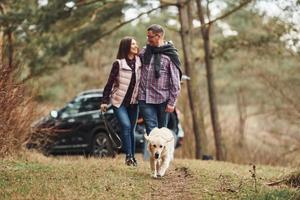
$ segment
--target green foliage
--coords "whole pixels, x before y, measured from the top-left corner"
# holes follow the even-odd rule
[[[275,18],[263,19],[263,17],[250,10],[242,10],[227,18],[226,22],[230,24],[231,28],[239,33],[236,36],[224,37],[221,33],[219,29],[215,30],[213,44],[213,55],[215,59],[217,68],[216,75],[216,79],[219,86],[227,98],[222,98],[222,102],[229,103],[236,100],[229,97],[235,97],[235,93],[241,88],[247,92],[247,101],[257,104],[260,101],[268,100],[269,95],[265,96],[267,91],[272,91],[266,86],[266,82],[259,76],[263,76],[269,78],[273,76],[278,78],[277,80],[281,82],[281,87],[287,89],[286,84],[292,82],[296,83],[300,81],[298,77],[297,67],[298,57],[293,55],[293,52],[287,49],[284,42],[280,39],[283,35],[288,33],[289,29],[283,21]],[[221,86],[227,82],[227,86]]]
[[[123,14],[121,12],[124,5],[124,1],[98,1],[90,2],[76,1],[73,7],[65,5],[70,0],[55,1],[51,1],[45,6],[39,6],[35,0],[25,2],[19,2],[21,1],[3,2],[7,12],[1,15],[0,22],[5,30],[12,30],[15,37],[13,45],[17,50],[16,60],[29,68],[28,78],[52,71],[65,64],[77,62],[82,60],[85,49],[89,48],[101,38],[103,37],[102,33],[112,28],[112,25],[119,21]]]
[[[285,27],[286,25],[285,23],[277,19],[269,18],[268,22],[264,22],[264,18],[253,11],[242,10],[227,18],[226,21],[232,27],[230,28],[234,30],[239,34],[236,36],[224,37],[220,32],[220,30],[216,32],[214,47],[214,56],[217,56],[219,58],[226,58],[226,53],[228,49],[233,49],[237,51],[244,49],[248,51],[256,51],[260,56],[269,55],[273,55],[279,53],[286,52],[283,42],[280,42],[280,37],[288,31]]]

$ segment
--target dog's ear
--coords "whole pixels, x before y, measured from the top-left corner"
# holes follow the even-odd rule
[[[174,139],[174,137],[172,137],[168,140],[166,140],[166,143],[172,142]]]
[[[145,132],[144,137],[147,141],[149,141],[150,138]]]
[[[165,131],[164,132],[169,134],[171,137],[167,137],[169,138],[163,137],[163,138],[166,142],[167,143],[171,142],[175,139],[174,138],[172,131],[170,129],[163,127],[162,126],[161,131]]]

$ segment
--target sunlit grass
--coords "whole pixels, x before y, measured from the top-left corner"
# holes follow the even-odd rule
[[[164,199],[293,199],[298,194],[296,188],[291,188],[284,184],[274,187],[267,186],[267,183],[280,179],[291,172],[296,169],[278,167],[262,166],[257,166],[257,191],[255,191],[253,179],[250,172],[251,166],[234,164],[222,162],[181,159],[175,159],[170,168],[166,176],[159,180],[150,178],[149,162],[143,162],[140,155],[138,155],[138,168],[125,166],[123,154],[114,159],[109,158],[105,159],[86,158],[81,156],[77,156],[45,157],[37,153],[26,153],[22,157],[14,158],[6,158],[0,162],[0,193],[1,199],[152,199],[160,197]]]

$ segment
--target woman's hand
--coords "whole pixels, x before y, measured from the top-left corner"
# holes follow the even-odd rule
[[[107,110],[108,105],[106,104],[102,104],[100,105],[100,109],[102,112],[106,112]]]

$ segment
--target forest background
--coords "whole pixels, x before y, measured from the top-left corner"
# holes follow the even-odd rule
[[[121,38],[128,35],[134,36],[142,48],[146,43],[146,28],[152,23],[162,24],[166,30],[166,40],[172,40],[179,51],[183,65],[183,71],[192,79],[183,83],[177,106],[181,112],[180,118],[185,134],[183,146],[175,152],[177,158],[199,158],[203,154],[209,154],[220,160],[246,164],[251,163],[290,166],[300,166],[300,68],[299,64],[300,32],[299,1],[264,0],[248,1],[219,0],[199,1],[147,1],[79,0],[75,1],[65,0],[58,1],[34,0],[23,1],[11,0],[2,0],[0,4],[1,15],[0,19],[1,91],[1,134],[0,150],[1,156],[11,155],[22,150],[22,145],[30,129],[30,124],[53,109],[61,107],[77,94],[84,90],[104,87]],[[208,77],[208,69],[212,70],[212,77]],[[186,54],[184,47],[191,53]],[[210,49],[205,49],[207,43]]]

